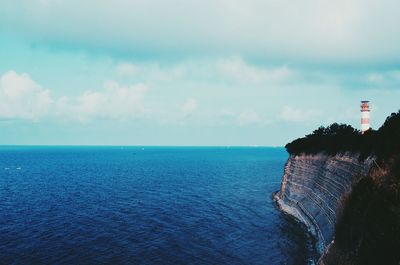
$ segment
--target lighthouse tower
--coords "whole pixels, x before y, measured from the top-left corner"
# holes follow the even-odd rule
[[[370,114],[369,101],[361,101],[361,132],[362,134],[369,129],[370,129]]]

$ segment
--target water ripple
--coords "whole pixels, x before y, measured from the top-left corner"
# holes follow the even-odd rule
[[[287,157],[283,149],[269,148],[167,148],[146,147],[144,151],[139,148],[64,147],[9,147],[0,149],[0,192],[0,263],[9,264],[273,264],[306,264],[304,233],[298,225],[276,210],[271,198],[271,193],[279,189],[282,168]]]

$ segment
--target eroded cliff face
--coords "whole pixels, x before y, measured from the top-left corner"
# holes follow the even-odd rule
[[[285,166],[283,179],[281,189],[275,196],[279,206],[284,211],[296,217],[308,227],[310,231],[317,239],[317,249],[320,254],[324,252],[333,239],[338,216],[343,207],[344,198],[349,194],[353,185],[363,176],[367,174],[373,162],[373,158],[368,158],[363,161],[359,161],[357,154],[346,153],[330,156],[323,153],[313,155],[304,155],[290,156]]]

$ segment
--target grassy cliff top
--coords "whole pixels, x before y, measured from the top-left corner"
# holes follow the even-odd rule
[[[364,158],[370,155],[375,155],[380,160],[387,158],[397,153],[400,153],[400,110],[396,113],[392,113],[378,130],[374,130],[370,129],[363,134],[349,125],[335,123],[327,127],[320,127],[304,137],[295,140],[285,146],[289,154],[296,155],[303,153],[308,154],[313,154],[323,152],[333,155],[344,152],[356,152],[361,154],[361,158]]]

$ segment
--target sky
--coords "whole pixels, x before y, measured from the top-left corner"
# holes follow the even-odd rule
[[[360,127],[360,100],[371,100],[371,126],[377,130],[389,114],[400,110],[400,20],[398,13],[400,2],[396,0],[303,0],[299,1],[285,0],[168,0],[28,0],[12,1],[0,0],[0,145],[162,145],[281,146],[318,128],[336,122]]]

